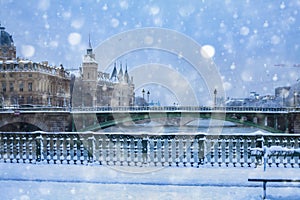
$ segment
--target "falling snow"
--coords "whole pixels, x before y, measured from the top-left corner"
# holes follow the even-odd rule
[[[80,1],[55,3],[49,0],[39,0],[22,2],[14,1],[1,1],[1,9],[0,18],[1,24],[13,36],[19,57],[40,61],[48,60],[49,62],[58,64],[63,63],[66,68],[75,69],[79,67],[88,44],[88,37],[91,37],[92,46],[96,47],[104,41],[117,34],[138,28],[153,27],[168,29],[176,31],[187,36],[203,47],[208,44],[206,48],[200,49],[202,57],[212,59],[221,75],[226,78],[224,85],[227,96],[243,97],[253,91],[272,94],[276,87],[290,86],[296,83],[299,78],[299,69],[291,66],[300,63],[299,53],[300,17],[300,4],[298,0],[282,1],[252,1],[248,0],[236,1],[179,1],[145,1],[121,0],[113,2],[106,0],[88,1],[84,2]],[[135,59],[139,58],[145,62],[149,60],[147,56],[151,57],[153,61],[165,63],[174,68],[186,68],[180,71],[189,71],[191,66],[182,65],[178,59],[185,60],[185,49],[181,49],[181,56],[176,55],[168,60],[158,53],[154,56],[141,54],[145,57],[134,54]],[[195,85],[196,80],[201,82],[201,87],[206,89],[205,80],[210,77],[197,77],[189,80]],[[143,42],[149,46],[155,43],[155,38],[146,35]],[[136,68],[134,59],[129,56],[128,63],[129,70]],[[275,67],[276,64],[285,64],[286,67]],[[238,83],[240,90],[235,90]],[[248,58],[254,62],[247,62]]]

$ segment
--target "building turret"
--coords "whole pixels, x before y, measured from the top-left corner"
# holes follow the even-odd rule
[[[15,60],[16,58],[16,46],[15,48],[14,43],[12,37],[9,33],[5,31],[5,27],[2,27],[0,23],[0,60]]]

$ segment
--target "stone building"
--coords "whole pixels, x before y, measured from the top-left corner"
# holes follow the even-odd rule
[[[70,76],[68,72],[66,72],[62,65],[60,67],[50,66],[45,62],[40,63],[22,59],[16,58],[16,49],[11,35],[5,31],[5,27],[0,27],[1,32],[0,45],[0,96],[1,106],[17,106],[27,104],[45,106],[68,106],[70,97]]]
[[[112,74],[107,73],[98,71],[98,64],[95,59],[95,55],[91,46],[91,44],[89,41],[89,47],[86,54],[83,59],[82,65],[80,69],[80,77],[77,77],[75,83],[73,87],[72,100],[72,107],[84,106],[88,107],[109,106],[134,106],[134,89],[133,78],[130,79],[126,64],[126,68],[124,73],[123,71],[122,64],[120,64],[119,72],[115,62],[114,68]]]

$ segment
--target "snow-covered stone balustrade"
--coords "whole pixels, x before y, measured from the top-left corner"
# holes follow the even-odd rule
[[[300,153],[292,149],[299,149],[300,141],[300,134],[264,134],[260,133],[254,134],[228,134],[224,135],[187,133],[174,134],[168,133],[161,134],[153,133],[102,133],[82,132],[78,133],[70,132],[61,132],[57,133],[49,132],[38,132],[26,133],[22,132],[14,133],[2,132],[0,135],[0,162],[25,163],[79,164],[121,165],[136,166],[174,166],[197,167],[201,165],[225,167],[255,167],[262,164],[263,156],[260,150],[264,145],[268,147],[275,146],[280,147],[292,150],[287,153],[273,155],[268,161],[269,166],[282,167],[300,167]]]

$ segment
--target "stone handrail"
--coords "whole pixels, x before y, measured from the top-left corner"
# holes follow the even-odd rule
[[[198,167],[202,165],[234,167],[256,167],[262,164],[263,159],[262,154],[252,154],[251,151],[256,148],[260,148],[274,145],[289,149],[299,149],[300,141],[300,135],[292,134],[229,134],[223,135],[187,133],[187,134],[178,133],[163,135],[164,134],[140,133],[96,133],[88,132],[84,133],[64,132],[59,133],[43,132],[22,133],[0,132],[0,162],[22,163],[85,164],[90,163],[104,165],[117,165],[140,166],[144,165],[157,166],[175,166]],[[267,161],[270,166],[281,167],[300,167],[300,155],[296,153],[290,153],[288,154],[277,154]]]
[[[113,107],[107,106],[102,106],[100,107],[73,107],[72,110],[74,112],[99,112],[118,111],[122,112],[127,111],[131,111],[129,112],[136,111],[141,112],[146,111],[144,112],[159,111],[172,111],[176,112],[189,111],[193,111],[200,112],[198,111],[217,112],[235,112],[239,111],[250,112],[280,112],[278,113],[295,111],[297,110],[296,108],[288,107],[281,107],[277,108],[273,107],[268,108],[260,107],[226,107],[228,106],[220,107],[198,106],[144,106],[117,106]]]

